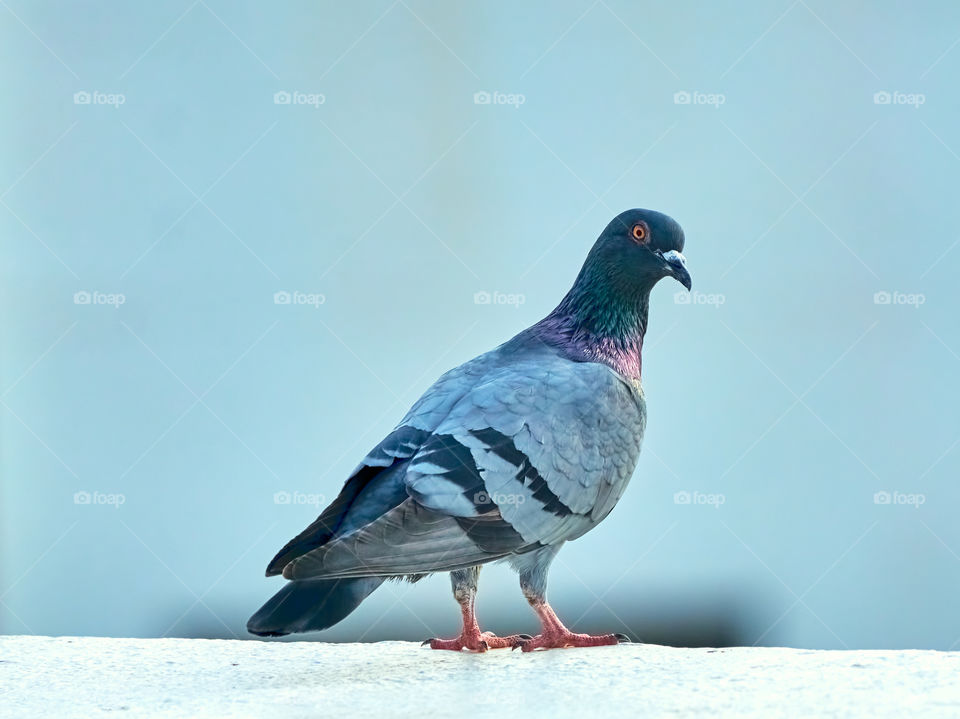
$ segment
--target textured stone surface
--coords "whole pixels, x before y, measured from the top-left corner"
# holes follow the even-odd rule
[[[405,716],[443,717],[498,716],[590,717],[711,716],[960,716],[960,654],[928,651],[812,651],[781,648],[677,649],[644,644],[526,654],[500,650],[481,655],[432,651],[411,643],[342,644],[168,639],[56,638],[0,636],[0,699],[3,717],[170,716],[214,717]]]

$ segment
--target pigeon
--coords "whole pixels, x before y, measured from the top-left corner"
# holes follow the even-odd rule
[[[460,604],[463,625],[460,637],[425,641],[433,649],[480,652],[500,648],[542,649],[612,645],[627,639],[621,634],[590,635],[571,632],[559,619],[546,599],[549,566],[563,545],[596,527],[615,507],[636,468],[646,423],[646,406],[641,384],[641,354],[652,288],[661,278],[673,277],[690,291],[692,282],[683,254],[684,234],[678,223],[661,212],[633,208],[614,217],[597,239],[571,289],[552,312],[505,343],[443,374],[349,476],[338,496],[312,524],[285,545],[267,566],[266,576],[280,575],[289,582],[251,617],[246,628],[254,635],[268,636],[327,629],[343,619],[387,579],[416,580],[433,573],[449,571],[455,600]],[[521,591],[541,622],[540,634],[500,636],[480,631],[474,610],[480,567],[493,561],[506,561],[518,572]]]

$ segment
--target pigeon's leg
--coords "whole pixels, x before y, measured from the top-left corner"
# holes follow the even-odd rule
[[[622,634],[593,635],[574,633],[565,627],[548,603],[546,597],[546,588],[548,568],[559,547],[549,547],[529,554],[529,559],[517,565],[520,575],[520,584],[525,597],[539,617],[542,627],[541,633],[520,645],[525,653],[538,649],[574,647],[588,647],[613,645],[630,640]]]
[[[507,637],[499,637],[489,632],[481,632],[476,619],[475,610],[475,600],[480,566],[451,572],[451,579],[454,597],[460,605],[463,619],[463,627],[460,637],[446,640],[436,638],[425,641],[432,649],[443,649],[457,651],[464,649],[479,652],[483,652],[492,649],[522,646],[522,642],[531,638],[527,635],[515,635]]]

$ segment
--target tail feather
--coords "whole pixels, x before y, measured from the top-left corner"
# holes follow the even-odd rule
[[[327,629],[345,618],[385,580],[381,576],[343,579],[311,579],[291,581],[261,607],[247,622],[247,632],[261,636],[281,636],[291,633]]]

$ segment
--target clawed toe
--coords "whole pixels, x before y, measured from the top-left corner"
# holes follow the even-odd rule
[[[523,638],[530,639],[529,635],[514,635],[506,637],[499,637],[489,632],[478,635],[462,635],[456,638],[447,640],[435,638],[425,639],[420,646],[428,646],[432,649],[460,651],[465,649],[472,652],[482,653],[495,649],[519,646],[518,642],[523,641]]]
[[[519,634],[514,636],[515,641],[510,649],[514,650],[519,648],[523,650],[525,646],[536,639],[535,637],[528,634]]]
[[[420,646],[424,647],[428,646],[432,649],[445,649],[452,652],[459,652],[461,649],[468,648],[462,637],[458,637],[455,639],[425,639]],[[477,651],[484,651],[482,648]]]
[[[620,634],[592,635],[567,632],[550,632],[541,634],[523,642],[519,645],[523,652],[529,652],[541,649],[547,649],[606,646],[631,642],[626,635]]]

